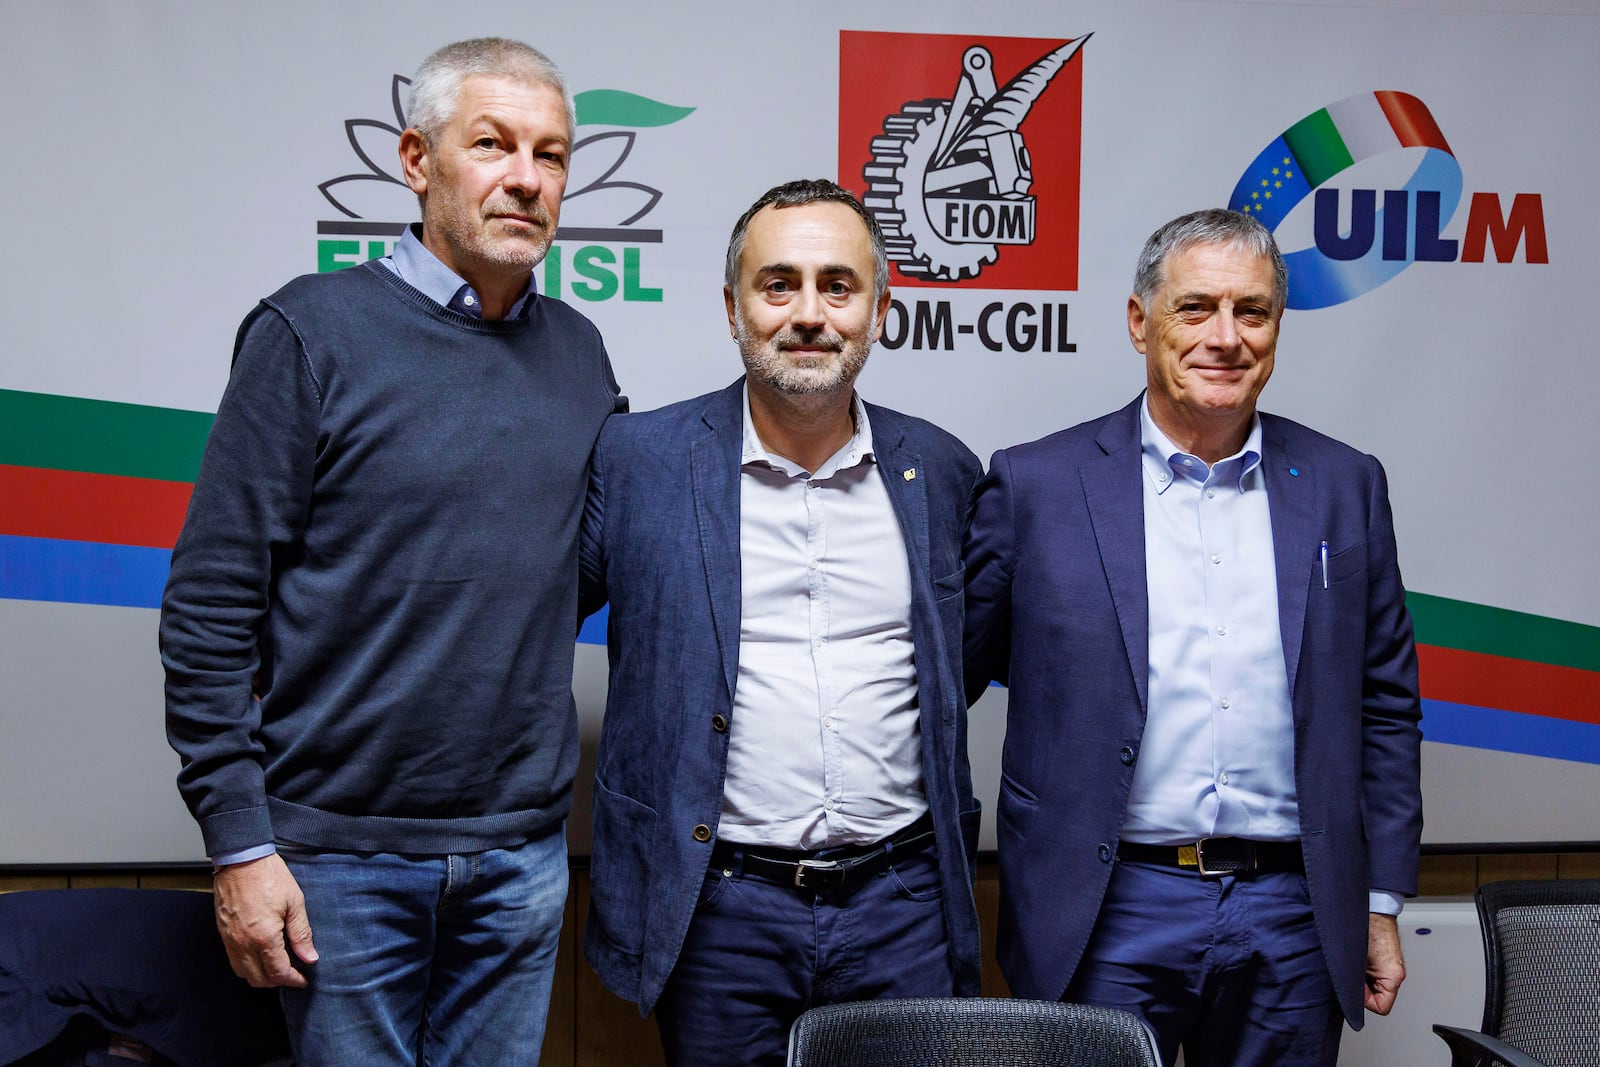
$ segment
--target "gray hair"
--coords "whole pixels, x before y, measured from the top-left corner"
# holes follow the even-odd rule
[[[756,214],[765,207],[785,208],[815,203],[840,203],[850,208],[863,222],[868,232],[874,257],[873,302],[888,289],[888,262],[881,230],[873,214],[865,208],[852,193],[828,179],[800,179],[771,188],[746,210],[734,226],[727,251],[725,265],[725,284],[731,289],[736,286],[740,261],[749,223]]]
[[[1181,216],[1159,227],[1145,243],[1137,264],[1133,284],[1134,293],[1147,305],[1165,282],[1165,267],[1169,258],[1200,245],[1222,245],[1269,260],[1272,267],[1275,310],[1281,311],[1286,304],[1288,277],[1286,264],[1271,232],[1255,218],[1238,212],[1222,209],[1206,209]]]
[[[407,124],[419,132],[428,143],[453,119],[463,83],[471,76],[501,77],[528,84],[548,86],[561,94],[565,107],[569,141],[575,137],[575,103],[559,68],[544,54],[524,43],[504,38],[487,37],[461,41],[444,46],[425,59],[412,80],[407,109]]]

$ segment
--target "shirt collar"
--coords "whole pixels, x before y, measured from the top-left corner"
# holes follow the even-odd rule
[[[1174,482],[1174,474],[1183,475],[1198,483],[1235,484],[1240,492],[1246,491],[1250,475],[1259,467],[1262,453],[1262,432],[1259,414],[1253,412],[1247,440],[1239,451],[1208,468],[1204,461],[1179,449],[1154,421],[1146,394],[1141,404],[1141,460],[1144,472],[1159,496]]]
[[[808,472],[787,458],[769,452],[761,441],[754,427],[750,412],[748,382],[743,386],[741,466],[756,463],[763,464],[791,476],[807,475],[819,479],[830,477],[839,471],[853,467],[863,462],[876,462],[870,424],[864,404],[857,393],[852,392],[852,405],[855,429],[850,439],[814,472]]]
[[[414,223],[407,227],[391,256],[385,258],[385,262],[401,279],[440,305],[474,318],[482,319],[481,298],[475,290],[440,260],[421,240],[421,224]],[[531,271],[527,285],[509,311],[505,319],[512,320],[526,317],[537,291],[534,277]]]

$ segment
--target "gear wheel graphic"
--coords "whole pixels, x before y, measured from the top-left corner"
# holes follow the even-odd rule
[[[904,274],[934,281],[960,281],[972,278],[997,259],[997,245],[947,242],[928,219],[925,207],[924,186],[949,109],[945,101],[927,100],[905,105],[900,112],[885,119],[883,134],[871,141],[872,160],[862,170],[868,189],[863,204],[875,214],[883,234],[888,256]]]

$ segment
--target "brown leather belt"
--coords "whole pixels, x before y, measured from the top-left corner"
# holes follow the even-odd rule
[[[714,868],[739,869],[743,874],[779,884],[819,893],[835,892],[857,883],[887,866],[895,859],[917,854],[931,847],[935,837],[930,816],[926,814],[909,826],[879,842],[805,852],[744,845],[719,840],[713,847],[710,866]]]
[[[1121,861],[1160,865],[1195,871],[1208,878],[1227,875],[1244,876],[1259,873],[1303,870],[1303,858],[1300,843],[1296,841],[1280,842],[1258,841],[1232,837],[1212,837],[1188,844],[1173,846],[1151,845],[1124,841],[1119,844],[1117,855]]]

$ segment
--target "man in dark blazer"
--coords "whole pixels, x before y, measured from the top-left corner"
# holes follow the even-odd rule
[[[967,689],[974,700],[992,678],[1010,685],[998,820],[1002,889],[998,956],[1017,995],[1095,1003],[1143,1013],[1170,1063],[1182,1044],[1189,1067],[1335,1063],[1342,1018],[1360,1028],[1363,1006],[1387,1014],[1404,973],[1395,919],[1403,896],[1414,893],[1421,822],[1417,669],[1382,468],[1375,459],[1290,421],[1255,411],[1271,369],[1288,282],[1271,233],[1246,215],[1206,210],[1167,223],[1146,243],[1127,308],[1130,339],[1146,359],[1148,391],[1119,412],[996,454],[977,496],[967,551]]]
[[[608,988],[656,1014],[669,1064],[783,1064],[791,1022],[813,1004],[878,997],[974,995],[979,988],[978,933],[971,878],[979,816],[968,771],[962,674],[962,541],[969,499],[982,468],[958,440],[926,422],[860,401],[852,388],[889,303],[886,258],[877,225],[848,192],[826,181],[798,181],[769,190],[736,224],[727,256],[725,301],[748,375],[719,392],[608,423],[597,446],[581,549],[584,606],[608,599],[609,691],[597,761],[587,956]]]

